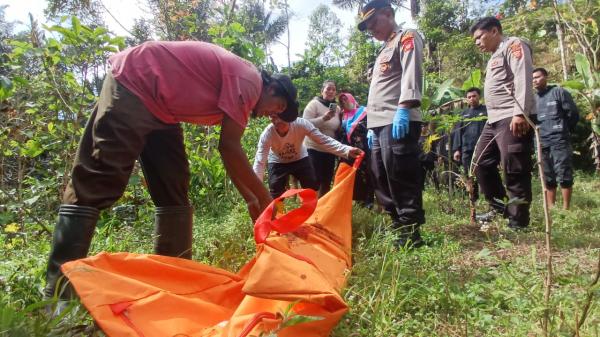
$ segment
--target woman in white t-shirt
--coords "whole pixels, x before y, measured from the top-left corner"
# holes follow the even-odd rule
[[[360,149],[345,145],[322,133],[310,122],[302,118],[298,118],[293,122],[289,123],[285,122],[275,115],[270,116],[272,122],[261,134],[253,166],[254,171],[259,179],[263,179],[265,168],[268,163],[268,180],[270,193],[273,198],[280,196],[285,190],[288,183],[288,179],[290,175],[298,179],[302,187],[316,189],[318,188],[318,181],[306,148],[303,143],[306,138],[311,140],[320,150],[332,155],[347,158],[354,158],[363,153]]]
[[[328,80],[323,83],[321,95],[316,97],[308,103],[304,110],[303,118],[310,122],[325,135],[338,140],[338,136],[341,126],[341,111],[336,102],[336,95],[337,91],[335,81]],[[323,195],[329,191],[331,186],[335,167],[335,156],[319,148],[316,143],[309,139],[305,139],[305,144],[308,149],[308,153],[313,165],[317,179],[319,196]]]

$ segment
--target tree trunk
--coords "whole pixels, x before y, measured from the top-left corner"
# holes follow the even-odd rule
[[[564,33],[558,17],[555,12],[556,26],[556,30],[558,38],[560,51],[562,68],[563,72],[563,79],[565,82],[568,78],[567,59],[567,58],[564,41]]]
[[[285,13],[286,17],[287,33],[287,46],[286,44],[288,63],[288,74],[290,74],[291,70],[291,57],[290,46],[291,40],[290,35],[289,14],[289,8],[288,1],[286,0],[284,2]]]

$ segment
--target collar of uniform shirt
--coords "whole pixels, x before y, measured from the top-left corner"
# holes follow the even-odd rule
[[[508,39],[508,37],[503,37],[502,40],[498,46],[498,48],[493,53],[494,56],[497,53],[501,52],[502,49],[504,45]]]
[[[385,43],[386,46],[399,34],[401,33],[401,28],[396,24],[392,32],[388,38]]]

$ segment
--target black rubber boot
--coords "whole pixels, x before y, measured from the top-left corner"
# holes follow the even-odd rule
[[[159,255],[170,256],[191,259],[192,255],[192,242],[193,208],[190,206],[168,206],[164,207],[156,207],[155,216],[156,233],[157,237],[155,241],[155,253]]]
[[[477,222],[482,223],[489,223],[498,215],[505,217],[507,217],[507,207],[502,203],[496,200],[489,203],[489,211],[481,214],[477,214],[476,217]]]
[[[476,214],[476,218],[477,222],[482,223],[486,223],[490,222],[496,217],[497,213],[494,209],[492,209],[486,213]]]
[[[420,229],[419,231],[420,226],[416,224],[410,225],[401,225],[397,227],[400,233],[400,238],[396,242],[396,247],[410,249],[415,248],[419,248],[425,244],[420,234]]]
[[[54,230],[52,247],[49,258],[46,275],[46,285],[44,291],[44,295],[47,299],[52,298],[56,293],[60,300],[71,300],[74,296],[74,292],[63,277],[60,266],[66,262],[86,257],[89,249],[94,231],[99,215],[99,210],[92,207],[72,205],[60,205],[58,220]],[[60,288],[57,293],[57,282],[60,283]]]

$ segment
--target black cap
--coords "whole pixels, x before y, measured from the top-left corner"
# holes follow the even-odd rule
[[[384,8],[391,7],[391,3],[390,0],[373,0],[368,3],[361,9],[360,16],[360,21],[357,28],[361,31],[365,30],[367,25],[367,21],[373,16],[378,9]]]
[[[295,86],[294,86],[290,77],[284,74],[277,73],[270,76],[276,84],[277,83],[284,93],[286,97],[287,103],[287,108],[277,116],[285,122],[291,122],[295,121],[298,116],[298,112],[299,104],[297,100],[297,90]]]

